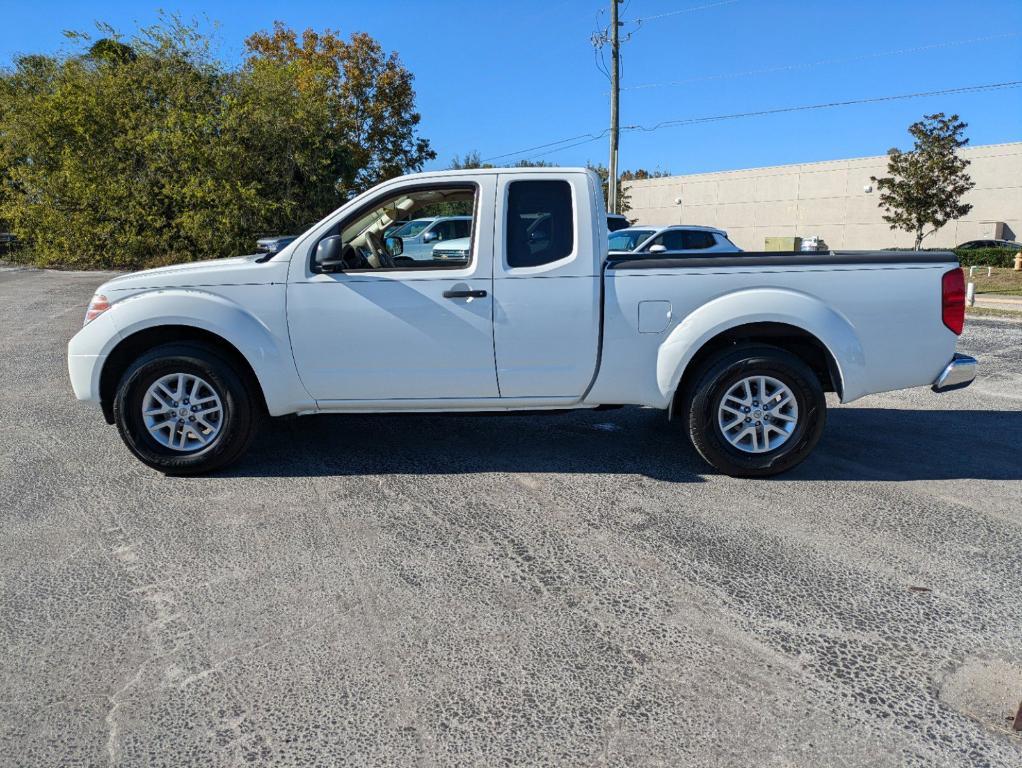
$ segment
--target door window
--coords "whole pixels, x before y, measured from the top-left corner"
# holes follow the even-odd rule
[[[457,219],[452,222],[453,226],[452,239],[469,237],[471,232],[471,220]]]
[[[533,267],[548,264],[569,256],[574,251],[574,219],[571,188],[567,181],[559,180],[511,181],[508,192],[506,246],[508,266],[512,268]]]
[[[437,241],[471,236],[477,194],[475,185],[457,184],[445,184],[407,189],[400,193],[368,204],[333,227],[320,238],[312,249],[310,260],[312,271],[352,272],[393,269],[440,269],[463,268],[469,265],[471,250],[465,248],[464,253],[439,259],[432,257],[433,243],[420,244],[415,238],[440,216],[458,216],[462,218],[437,221],[429,231],[438,233]],[[401,219],[412,221],[388,235],[383,234]],[[329,251],[329,269],[320,266],[321,254]]]
[[[699,230],[685,230],[676,229],[665,231],[649,245],[662,245],[669,251],[702,250],[716,246],[716,241],[711,232]]]
[[[649,246],[656,245],[660,245],[664,247],[669,251],[677,251],[684,250],[685,246],[683,238],[683,232],[680,230],[667,230],[660,235],[651,242]]]
[[[699,250],[715,247],[716,241],[712,233],[706,231],[696,230],[683,230],[682,233],[683,246],[685,250]]]
[[[609,236],[609,250],[616,251],[632,251],[640,244],[655,232],[651,230],[633,230],[629,229],[615,232]]]

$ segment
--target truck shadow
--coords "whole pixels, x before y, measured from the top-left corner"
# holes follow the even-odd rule
[[[635,407],[608,411],[582,411],[553,414],[455,414],[337,415],[273,420],[247,456],[223,474],[230,476],[334,476],[383,474],[420,475],[490,473],[632,474],[668,482],[701,482],[717,472],[700,460],[676,424],[668,423],[662,412]],[[781,477],[785,480],[851,480],[1022,479],[1017,440],[1022,431],[1022,413],[1015,411],[946,411],[849,407],[831,408],[826,433],[812,456],[802,465]]]
[[[938,480],[961,479],[1022,480],[1022,462],[1019,458],[1018,437],[1022,432],[1022,412],[989,410],[915,410],[848,406],[829,409],[827,429],[813,456],[784,477],[805,480]]]

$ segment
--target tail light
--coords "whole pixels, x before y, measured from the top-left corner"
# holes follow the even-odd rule
[[[966,295],[964,273],[960,268],[956,268],[942,275],[942,319],[945,326],[957,335],[961,334],[964,326],[965,310],[965,301]]]
[[[93,296],[87,309],[83,325],[86,325],[110,308],[110,303],[106,296],[99,294]]]

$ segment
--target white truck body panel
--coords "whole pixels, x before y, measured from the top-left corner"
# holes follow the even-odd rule
[[[689,360],[709,339],[731,328],[761,322],[783,323],[811,333],[824,344],[837,364],[842,402],[849,402],[871,393],[931,384],[953,354],[957,337],[942,324],[939,308],[940,282],[947,265],[804,267],[796,266],[759,269],[687,267],[681,258],[676,268],[664,270],[608,270],[605,291],[603,358],[596,383],[587,397],[588,403],[615,402],[667,407]],[[672,315],[666,328],[658,333],[639,333],[639,303],[663,301]]]
[[[502,247],[494,266],[494,342],[501,395],[505,397],[568,398],[579,401],[594,377],[599,341],[599,271],[592,254],[601,252],[598,244],[607,240],[600,227],[606,216],[601,206],[588,218],[575,217],[574,251],[563,259],[538,267],[510,268]],[[592,178],[584,172],[566,175],[571,187],[575,211],[584,210],[594,195]],[[498,243],[505,243],[508,183],[521,176],[505,173],[498,178],[501,183],[497,205]]]
[[[343,408],[343,403],[333,401],[498,398],[492,326],[492,228],[479,227],[474,239],[473,258],[465,268],[438,270],[404,270],[318,274],[312,271],[308,255],[315,238],[306,238],[296,258],[291,259],[287,294],[292,350],[306,388],[321,404],[333,410]],[[478,178],[480,219],[493,220],[495,176]],[[444,291],[462,288],[487,289],[487,297],[456,302],[443,298]],[[318,227],[326,230],[349,209],[361,206],[361,196]],[[384,193],[400,184],[388,183],[378,189]]]
[[[247,257],[189,264],[143,271],[116,278],[104,284],[102,290],[112,304],[111,309],[84,327],[69,343],[69,368],[74,389],[79,399],[100,401],[99,379],[104,361],[118,343],[138,332],[165,326],[188,326],[207,331],[226,340],[242,354],[256,373],[271,415],[282,415],[315,407],[314,401],[299,380],[290,348],[285,300],[287,264],[278,262],[259,264]]]

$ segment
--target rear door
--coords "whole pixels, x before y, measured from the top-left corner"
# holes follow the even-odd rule
[[[498,178],[494,265],[494,342],[499,390],[502,398],[580,398],[590,385],[596,366],[599,338],[599,275],[602,229],[595,222],[591,201],[594,193],[588,173],[501,174]]]

